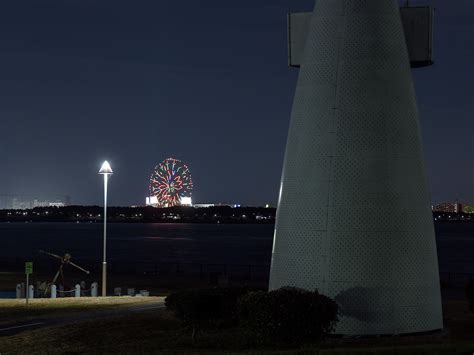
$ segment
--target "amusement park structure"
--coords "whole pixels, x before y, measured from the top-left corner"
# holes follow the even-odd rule
[[[193,183],[191,174],[187,165],[180,160],[173,158],[167,158],[155,167],[152,174],[151,173],[149,188],[150,196],[146,198],[146,204],[156,207],[170,207],[180,205],[191,205],[192,203],[191,196],[192,198]]]

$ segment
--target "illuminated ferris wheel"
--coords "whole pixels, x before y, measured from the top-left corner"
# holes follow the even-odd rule
[[[150,196],[156,201],[156,205],[160,207],[169,207],[184,204],[190,204],[193,186],[192,178],[188,166],[178,159],[172,158],[168,158],[155,167],[150,179]]]

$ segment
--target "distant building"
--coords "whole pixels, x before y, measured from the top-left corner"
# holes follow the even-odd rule
[[[57,201],[55,202],[49,202],[48,206],[51,207],[65,207],[66,205],[66,203],[64,202]]]
[[[49,202],[47,201],[39,201],[35,199],[33,202],[33,207],[47,207],[49,206]]]
[[[225,206],[235,208],[239,208],[242,206],[239,204],[233,204],[213,203],[208,203],[206,204],[194,204],[193,207],[203,208],[214,207],[218,207]]]
[[[150,206],[157,207],[159,205],[158,200],[159,199],[155,196],[149,196],[151,197],[146,197],[145,202],[146,202],[146,206]]]
[[[207,203],[209,204],[194,204],[193,207],[202,208],[207,208],[216,206],[215,204],[211,204]]]
[[[52,201],[39,201],[35,199],[33,202],[33,208],[36,207],[64,207],[67,205],[65,201],[58,199],[57,198],[54,202]]]
[[[192,198],[190,197],[181,197],[180,202],[182,206],[192,206]]]
[[[201,208],[220,207],[225,206],[234,208],[238,208],[242,206],[239,204],[234,204],[212,203],[202,203],[194,204],[192,203],[192,199],[189,197],[183,197],[185,198],[181,198],[181,203],[178,205],[185,206],[191,206],[197,208]],[[149,196],[151,197],[146,197],[146,206],[161,207],[171,207],[169,206],[161,206],[158,201],[157,197],[153,196]]]
[[[47,200],[30,199],[32,198],[27,196],[13,195],[9,198],[5,198],[3,203],[1,207],[7,209],[15,209],[19,210],[30,209],[37,207],[63,207],[69,204],[70,199],[67,195],[64,199],[60,198],[53,201]]]
[[[149,196],[151,197],[146,197],[145,202],[146,202],[146,206],[159,207],[170,207],[172,206],[165,205],[161,205],[158,200],[157,196]],[[176,205],[184,206],[193,206],[191,197],[181,197],[180,202],[180,203]]]
[[[30,201],[22,201],[17,198],[13,198],[12,201],[11,205],[11,209],[18,209],[22,210],[26,209],[30,209],[33,207],[33,203]]]
[[[453,203],[447,202],[448,203],[443,203],[433,206],[432,210],[435,212],[444,212],[457,213],[462,210],[461,204],[457,203]]]
[[[459,213],[474,213],[474,207],[470,205],[462,203],[457,202],[451,203],[453,202],[445,202],[436,205],[432,207],[433,212],[438,212]]]

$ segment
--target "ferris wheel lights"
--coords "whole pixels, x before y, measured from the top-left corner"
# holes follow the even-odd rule
[[[153,205],[157,207],[168,207],[180,205],[192,205],[191,199],[193,184],[191,174],[188,167],[180,160],[173,158],[168,158],[156,166],[150,178],[150,183],[149,187],[150,191],[150,196],[146,201],[147,205]]]
[[[108,161],[104,161],[100,169],[99,174],[113,174],[112,168],[111,167]]]

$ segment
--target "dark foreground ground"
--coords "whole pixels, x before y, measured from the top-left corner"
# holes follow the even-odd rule
[[[0,336],[0,354],[35,354],[52,353],[56,354],[75,353],[91,354],[102,353],[124,353],[133,354],[156,353],[190,354],[195,353],[205,354],[214,353],[235,354],[239,353],[258,354],[309,354],[313,353],[330,354],[468,354],[474,353],[474,315],[469,311],[467,303],[463,300],[454,300],[444,303],[445,329],[441,332],[426,335],[352,339],[331,338],[327,340],[321,345],[321,349],[314,345],[290,346],[284,347],[270,344],[253,346],[239,329],[211,330],[199,333],[196,344],[192,343],[189,329],[187,329],[167,311],[162,308],[138,308],[133,311],[126,305],[118,304],[119,309],[127,312],[108,312],[100,317],[89,318],[83,315],[88,312],[97,312],[97,305],[88,305],[80,311],[81,317],[74,318],[78,313],[77,304],[67,322],[47,325],[37,329],[27,329],[14,335]],[[45,311],[57,317],[68,312],[64,305],[57,307],[51,305],[46,308],[36,309],[36,316],[44,317]],[[24,318],[30,312],[21,305],[3,312],[2,318]],[[35,321],[35,317],[29,317],[28,322]]]

